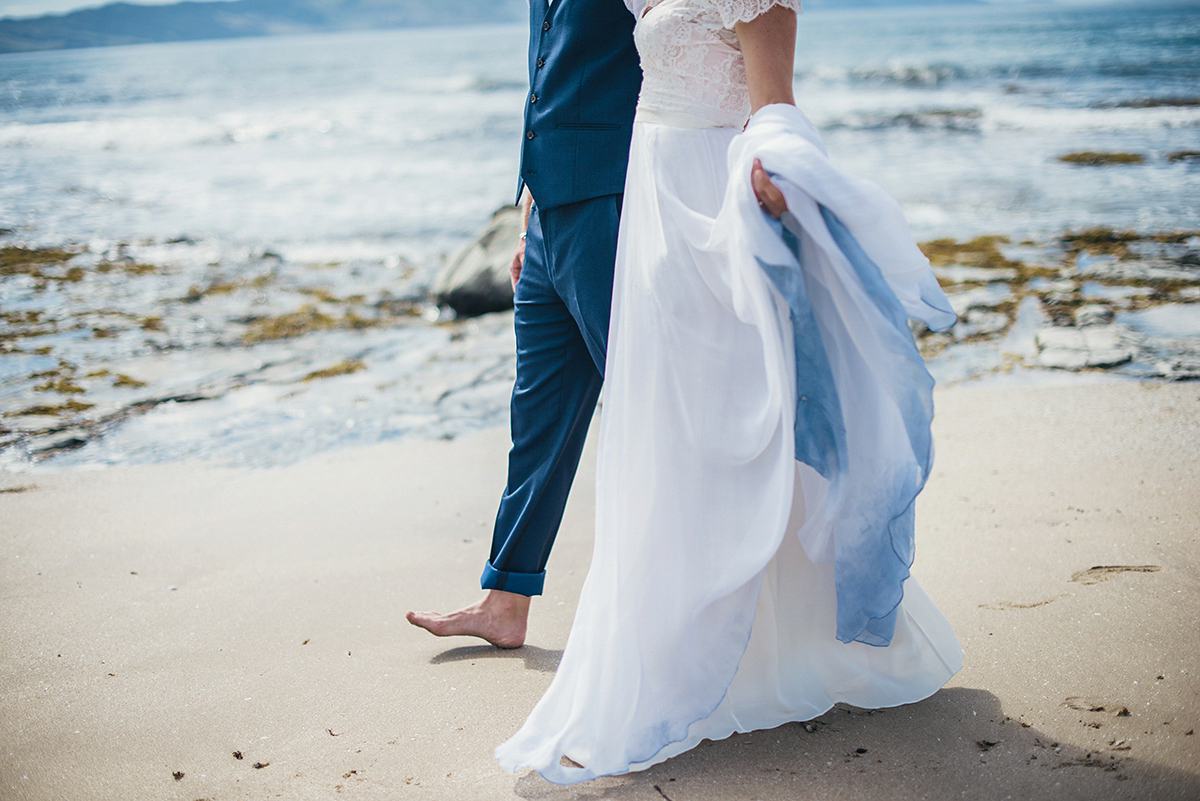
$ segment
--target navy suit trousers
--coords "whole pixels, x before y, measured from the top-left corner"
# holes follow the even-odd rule
[[[530,596],[542,593],[546,563],[555,538],[602,384],[610,314],[616,246],[622,195],[609,195],[541,210],[534,206],[528,227],[524,263],[515,291],[516,377],[510,413],[512,438],[507,485],[497,515],[489,560],[482,575],[482,587]]]

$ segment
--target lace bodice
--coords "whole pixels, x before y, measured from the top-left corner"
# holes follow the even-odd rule
[[[750,107],[744,64],[737,37],[733,30],[735,23],[750,21],[777,4],[799,12],[801,0],[647,0],[627,0],[632,10],[639,15],[634,35],[643,71],[643,81],[638,104],[639,117],[645,120],[678,121],[693,127],[743,127],[749,117]]]

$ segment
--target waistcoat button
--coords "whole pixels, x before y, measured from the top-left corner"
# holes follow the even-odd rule
[[[535,93],[530,96],[530,103],[533,104],[537,102],[539,98],[537,94]]]
[[[534,131],[530,130],[531,131],[528,131],[526,135],[528,140],[532,140],[536,137],[536,133]]]
[[[551,29],[551,24],[548,20],[543,23],[542,29],[543,31],[547,31]]]
[[[538,58],[536,62],[536,67],[540,68],[544,67],[545,63],[545,59],[543,58]]]

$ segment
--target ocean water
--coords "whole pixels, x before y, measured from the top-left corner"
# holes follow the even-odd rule
[[[443,436],[502,421],[511,379],[510,336],[502,322],[440,322],[422,298],[435,270],[514,193],[525,88],[525,26],[512,25],[298,36],[3,55],[0,63],[0,245],[70,247],[86,274],[77,282],[0,275],[0,311],[36,316],[45,324],[0,353],[0,413],[53,400],[35,376],[71,377],[89,407],[74,439],[39,452],[24,434],[48,423],[0,423],[0,466],[103,464],[192,457],[271,465],[343,445],[410,435]],[[801,17],[795,78],[798,103],[822,130],[835,162],[876,181],[900,200],[918,240],[997,234],[1019,241],[1053,243],[1064,231],[1099,225],[1145,232],[1200,229],[1200,161],[1177,154],[1200,150],[1200,8],[1193,6],[1045,6],[812,13]],[[257,320],[299,312],[341,320],[282,341],[249,336]],[[1058,160],[1075,151],[1121,151],[1142,155],[1140,164],[1085,168]],[[352,363],[347,373],[314,381],[313,372]]]
[[[190,237],[269,247],[337,245],[424,256],[453,247],[513,193],[525,81],[525,26],[341,34],[0,55],[0,222],[40,241]],[[1200,98],[1200,9],[1193,7],[973,7],[806,14],[801,19],[796,72],[797,102],[825,132],[832,155],[846,168],[879,181],[904,203],[918,237],[985,231],[1017,235],[1091,224],[1192,228],[1200,224],[1200,172],[1193,163],[1167,161],[1167,153],[1200,148],[1200,105],[1138,105]],[[1149,162],[1137,169],[1089,170],[1058,163],[1056,156],[1081,149],[1142,152]]]

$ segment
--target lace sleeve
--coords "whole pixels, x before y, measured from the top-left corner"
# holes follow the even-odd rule
[[[772,7],[778,5],[800,13],[802,9],[801,0],[710,0],[719,14],[724,28],[732,29],[737,22],[748,22],[763,14]]]

